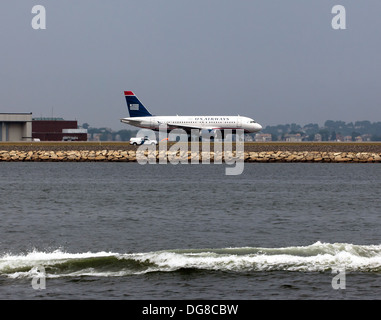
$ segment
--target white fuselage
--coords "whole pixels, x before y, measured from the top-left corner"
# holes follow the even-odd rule
[[[160,125],[167,125],[170,129],[176,128],[188,130],[194,129],[205,130],[222,130],[229,129],[233,130],[242,129],[247,133],[253,133],[261,130],[262,126],[250,118],[241,116],[152,116],[148,117],[130,117],[121,119],[122,122],[139,127],[154,130],[159,130]]]

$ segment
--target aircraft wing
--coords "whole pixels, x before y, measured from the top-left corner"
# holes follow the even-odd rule
[[[189,134],[190,134],[192,129],[195,129],[200,130],[200,128],[199,127],[183,125],[167,123],[168,128],[169,130],[178,129],[182,129],[188,133]]]

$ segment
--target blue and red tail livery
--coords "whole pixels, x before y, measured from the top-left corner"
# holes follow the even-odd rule
[[[152,116],[152,115],[144,106],[132,91],[124,91],[128,109],[130,114],[130,117],[145,117]]]

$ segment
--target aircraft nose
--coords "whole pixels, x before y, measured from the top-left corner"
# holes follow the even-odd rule
[[[258,123],[256,123],[256,130],[260,131],[261,129],[262,131],[262,126]]]

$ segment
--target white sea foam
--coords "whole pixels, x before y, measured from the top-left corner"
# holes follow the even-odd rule
[[[343,269],[357,271],[379,271],[381,268],[381,246],[362,246],[347,244],[330,244],[318,242],[310,246],[302,247],[270,248],[232,248],[223,250],[218,253],[211,251],[207,251],[195,253],[167,252],[159,252],[147,253],[133,258],[142,261],[148,260],[154,263],[164,270],[171,271],[183,268],[190,268],[212,270],[235,271],[269,271],[274,270],[297,271],[323,271],[331,269]]]
[[[5,275],[9,277],[33,277],[35,266],[44,266],[47,270],[46,277],[105,276],[122,276],[154,272],[170,272],[182,269],[241,272],[288,271],[318,272],[344,269],[348,271],[371,272],[381,272],[381,245],[370,245],[366,246],[340,243],[325,243],[317,242],[309,246],[300,246],[277,248],[253,248],[249,247],[241,248],[172,250],[141,253],[125,254],[106,252],[67,253],[60,250],[49,252],[40,252],[36,251],[23,255],[17,255],[7,254],[0,257],[0,275]]]
[[[32,276],[33,270],[36,266],[45,266],[43,267],[56,266],[71,261],[79,261],[90,258],[105,257],[115,254],[103,252],[93,253],[89,252],[83,253],[67,253],[60,250],[56,250],[52,252],[33,251],[26,254],[17,255],[5,254],[0,257],[0,275],[5,274],[11,277]]]

